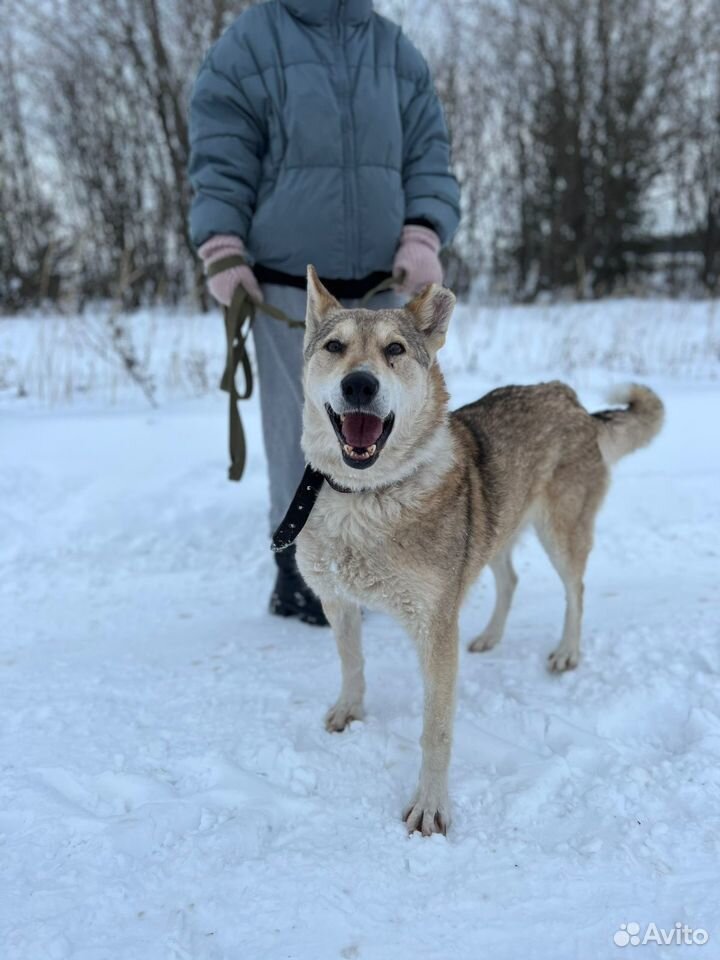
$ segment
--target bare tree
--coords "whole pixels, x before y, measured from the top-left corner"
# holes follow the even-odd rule
[[[678,111],[684,123],[681,155],[673,173],[677,191],[677,213],[679,222],[688,228],[682,239],[684,248],[698,251],[700,258],[699,274],[701,281],[712,294],[720,290],[720,0],[698,0],[694,7],[692,25],[696,36],[702,38],[689,62],[685,95]]]
[[[77,238],[76,254],[81,293],[86,297],[108,295],[125,263],[131,264],[127,275],[132,278],[123,294],[127,307],[146,299],[175,300],[192,287],[196,269],[187,229],[190,196],[186,170],[189,150],[187,111],[190,87],[209,45],[243,5],[224,0],[211,0],[201,16],[193,0],[96,0],[91,5],[77,0],[58,0],[50,10],[32,8],[25,11],[25,22],[35,37],[33,71],[37,100],[45,105],[45,132],[57,156],[59,177],[69,189],[68,214]]]
[[[682,96],[684,69],[694,45],[686,22],[691,0],[671,4],[658,0],[514,0],[510,8],[493,4],[488,11],[498,49],[494,73],[498,82],[497,95],[504,100],[505,129],[512,147],[506,185],[516,214],[507,240],[520,289],[530,298],[539,291],[571,286],[579,296],[610,291],[628,273],[628,249],[645,228],[649,190],[680,148],[681,139],[670,123],[671,109]]]
[[[487,268],[491,254],[491,236],[494,218],[497,214],[495,185],[498,169],[498,107],[487,70],[489,40],[484,29],[482,7],[474,0],[444,0],[434,4],[428,13],[442,23],[442,30],[429,31],[430,40],[418,31],[417,40],[422,41],[431,66],[436,88],[443,105],[450,136],[453,166],[461,188],[462,221],[453,245],[446,253],[446,281],[460,293],[467,292],[476,276]]]
[[[58,273],[64,251],[59,239],[56,211],[41,189],[36,165],[33,160],[28,142],[26,119],[22,108],[13,36],[9,28],[3,31],[0,55],[0,100],[3,105],[3,120],[0,126],[0,303],[5,310],[12,310],[31,305],[39,305],[45,297],[55,295],[58,284]]]

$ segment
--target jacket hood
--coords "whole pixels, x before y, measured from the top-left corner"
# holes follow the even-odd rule
[[[297,18],[309,24],[321,24],[340,18],[349,23],[361,23],[366,21],[371,17],[373,10],[372,0],[281,0],[282,4]]]

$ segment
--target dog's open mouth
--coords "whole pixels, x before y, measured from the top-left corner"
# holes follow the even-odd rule
[[[392,430],[395,417],[392,413],[384,419],[371,414],[360,411],[349,412],[345,414],[337,414],[330,406],[326,405],[327,412],[341,446],[342,455],[346,464],[357,469],[366,469],[376,461]]]

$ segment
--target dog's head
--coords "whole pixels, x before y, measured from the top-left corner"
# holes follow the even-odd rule
[[[444,341],[455,298],[450,290],[431,284],[401,309],[345,309],[321,284],[313,267],[308,267],[308,290],[304,352],[304,388],[305,392],[303,449],[310,464],[351,489],[372,488],[404,478],[432,455],[432,437],[447,418],[447,391],[434,357]]]

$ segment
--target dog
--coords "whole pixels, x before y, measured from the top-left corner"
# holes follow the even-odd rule
[[[584,573],[593,538],[594,521],[609,485],[609,467],[619,458],[649,443],[661,429],[664,413],[660,397],[644,386],[630,385],[610,399],[623,407],[589,414],[571,388],[560,382],[502,387],[450,413],[446,385],[435,357],[445,338],[455,299],[450,290],[431,284],[401,309],[345,309],[323,286],[310,265],[304,348],[303,451],[322,485],[297,537],[297,560],[302,575],[319,597],[338,644],[342,677],[340,695],[325,717],[328,731],[341,731],[354,719],[362,718],[365,686],[361,645],[361,605],[385,610],[402,622],[416,643],[424,681],[422,760],[417,789],[402,815],[409,832],[446,833],[451,818],[447,784],[451,747],[458,654],[458,615],[463,598],[484,567],[490,566],[496,585],[495,606],[487,626],[468,646],[473,653],[491,650],[502,637],[517,580],[510,554],[522,528],[532,525],[565,587],[566,609],[561,641],[547,659],[551,672],[576,668],[579,659]]]

